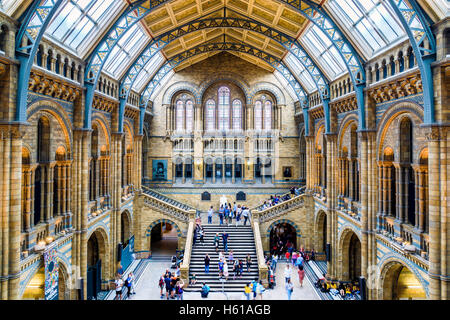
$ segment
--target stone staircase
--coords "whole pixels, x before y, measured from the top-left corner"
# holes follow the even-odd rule
[[[142,190],[144,194],[146,194],[155,198],[163,202],[165,202],[186,211],[190,210],[194,210],[198,211],[195,208],[178,201],[168,197],[154,190],[147,187],[143,186]]]
[[[229,265],[229,275],[228,280],[223,283],[224,292],[243,292],[245,284],[250,282],[259,276],[255,242],[252,227],[248,225],[246,226],[230,226],[214,224],[204,225],[205,236],[203,246],[198,240],[192,249],[189,272],[190,278],[195,272],[197,279],[196,285],[190,285],[185,291],[200,291],[204,281],[209,286],[212,292],[222,292],[222,282],[219,278],[218,267],[218,252],[216,253],[214,245],[214,239],[216,232],[221,237],[222,232],[226,230],[229,235],[228,240],[228,250],[233,250],[233,255],[234,259],[241,259],[244,266],[242,277],[233,279],[234,273]],[[206,274],[204,268],[204,258],[207,252],[211,259],[209,274]],[[245,260],[248,253],[251,255],[252,261],[250,272],[247,272]],[[219,253],[223,248],[223,244],[221,239],[219,249]],[[228,259],[228,253],[225,253],[225,258]]]

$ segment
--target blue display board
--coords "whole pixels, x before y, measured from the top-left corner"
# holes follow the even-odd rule
[[[167,171],[168,161],[166,160],[152,160],[152,179],[158,181],[167,181]]]

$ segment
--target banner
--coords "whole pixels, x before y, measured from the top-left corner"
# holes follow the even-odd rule
[[[45,278],[45,300],[58,300],[58,280],[59,272],[58,263],[56,259],[56,248],[52,248],[45,252],[44,251],[44,256]]]
[[[127,246],[122,249],[121,262],[121,264],[123,268],[123,270],[126,270],[131,263],[133,262],[134,258],[133,256],[134,252],[134,236],[132,236],[129,240],[129,242]]]

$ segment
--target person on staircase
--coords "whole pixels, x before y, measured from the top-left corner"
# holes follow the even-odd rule
[[[229,273],[228,262],[227,264],[226,259],[223,263],[223,275],[225,278],[225,280],[228,280]]]
[[[250,269],[252,262],[250,254],[248,254],[246,258],[247,272],[250,272]]]
[[[209,258],[208,254],[206,254],[204,260],[205,269],[205,273],[209,274],[207,273],[209,273],[210,260],[210,256]]]
[[[199,231],[200,241],[203,246],[204,244],[204,230],[203,226],[201,227],[200,227]]]
[[[246,225],[247,221],[249,218],[250,213],[247,207],[243,207],[242,215],[244,218],[244,226]]]
[[[219,248],[220,238],[218,233],[217,232],[214,238],[214,243],[216,252],[217,252]]]
[[[223,245],[224,247],[225,252],[228,252],[228,238],[229,236],[227,232],[225,230],[222,234]]]
[[[213,214],[214,212],[213,207],[212,205],[208,211],[208,224],[212,224],[212,220]]]
[[[201,297],[203,298],[207,298],[210,291],[210,289],[208,285],[207,286],[205,282],[203,282],[203,285],[201,291]]]
[[[231,266],[232,265],[234,264],[233,250],[231,249],[228,256],[228,260]]]
[[[242,211],[241,205],[238,205],[236,211],[236,228],[239,224],[241,219]]]
[[[224,224],[223,223],[224,215],[224,208],[222,204],[219,210],[219,215],[220,225]]]

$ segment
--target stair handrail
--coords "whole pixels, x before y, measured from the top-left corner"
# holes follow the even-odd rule
[[[284,201],[274,206],[270,207],[258,212],[259,213],[259,217],[261,222],[264,222],[282,214],[286,213],[289,211],[299,207],[305,205],[305,194],[303,193],[290,199],[286,201]]]
[[[166,214],[174,217],[182,221],[186,221],[186,223],[189,219],[189,215],[191,210],[194,211],[194,215],[196,211],[196,210],[192,209],[188,210],[183,209],[173,205],[167,202],[145,193],[141,194],[144,195],[143,202],[146,205],[153,207],[162,211]],[[154,203],[148,203],[149,200]]]
[[[268,286],[268,268],[265,262],[264,253],[260,232],[259,221],[259,212],[255,210],[254,211],[250,211],[252,219],[251,223],[254,235],[255,246],[257,258],[258,266],[259,281],[260,279],[266,289]]]
[[[255,210],[262,211],[261,209],[264,204],[264,203],[257,205],[249,209],[251,210]],[[281,198],[287,195],[291,195],[291,191],[285,193],[280,195],[280,199]],[[304,193],[305,191],[305,186],[301,186],[300,188],[302,193],[300,195]],[[268,201],[271,199],[266,199],[262,201]],[[296,195],[295,197],[297,197]]]
[[[180,274],[181,278],[185,284],[185,288],[189,286],[189,272],[191,256],[192,252],[193,238],[195,226],[195,221],[196,211],[192,209],[189,212],[189,220],[188,229],[186,237],[185,250],[184,249],[183,261],[180,268]]]
[[[156,190],[144,185],[142,185],[142,188],[156,193],[170,200],[172,200],[182,205],[184,205],[190,209],[197,210],[192,206],[187,204],[173,198],[166,196],[168,195],[163,194],[160,192],[156,191]],[[145,193],[144,191],[143,193]]]

